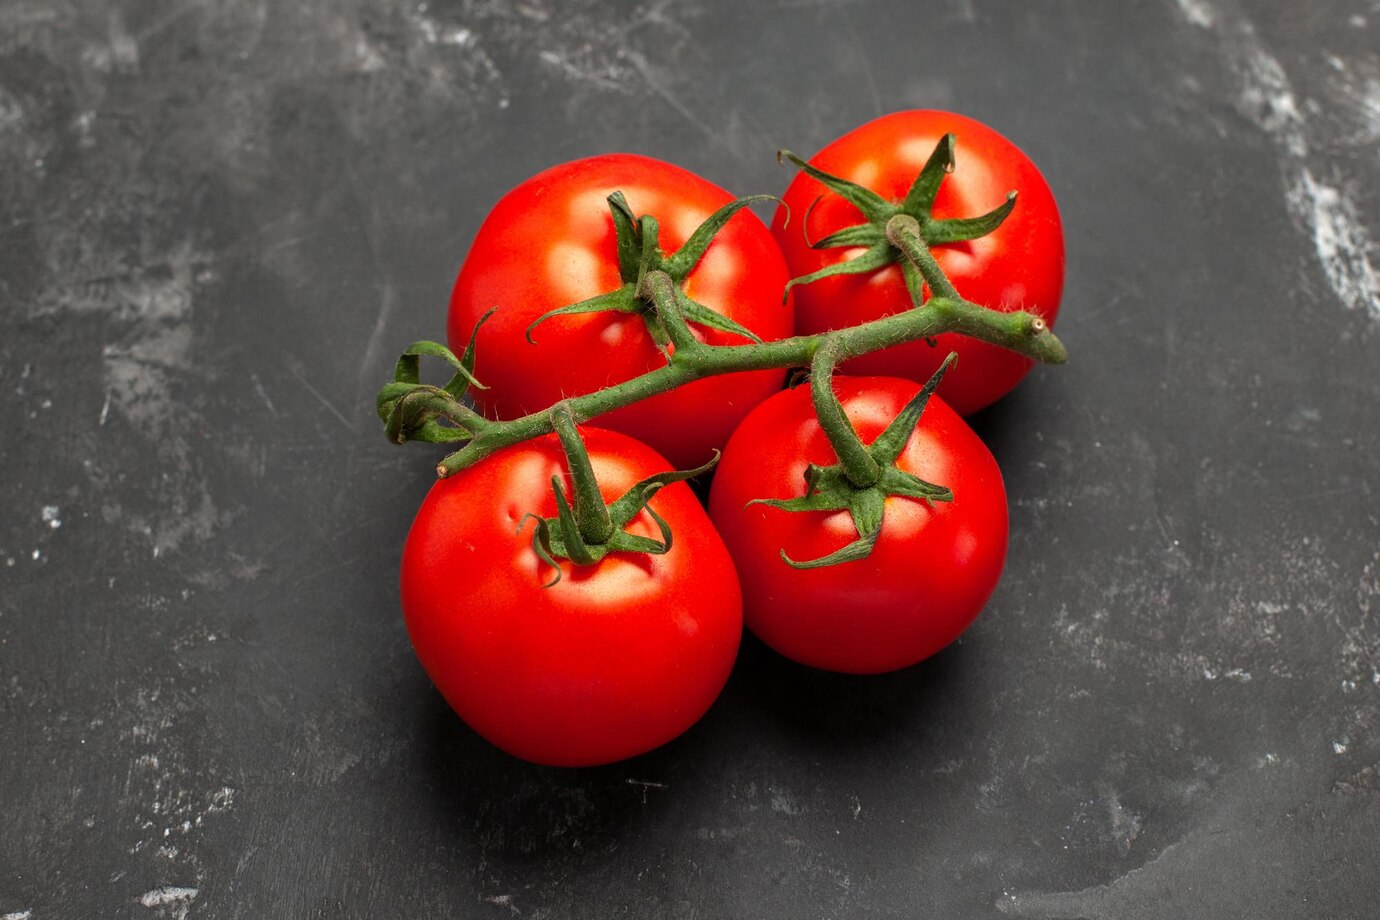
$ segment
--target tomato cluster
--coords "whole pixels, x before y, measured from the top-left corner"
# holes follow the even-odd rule
[[[549,434],[483,455],[437,483],[425,499],[405,543],[401,599],[407,628],[423,668],[455,711],[482,736],[515,756],[550,765],[590,765],[630,757],[679,736],[709,709],[732,669],[743,624],[772,649],[805,665],[862,675],[909,667],[952,643],[979,613],[999,581],[1007,546],[1007,507],[1001,474],[991,454],[960,415],[990,404],[1017,384],[1031,360],[955,332],[843,358],[838,376],[816,365],[813,384],[788,387],[780,364],[705,375],[640,401],[613,404],[588,426],[548,424]],[[532,416],[667,367],[677,351],[702,345],[752,348],[917,309],[933,294],[886,243],[885,217],[911,213],[958,296],[999,311],[1025,310],[1053,325],[1063,283],[1062,235],[1053,196],[1034,165],[1006,139],[975,121],[940,111],[911,111],[880,118],[826,146],[790,184],[770,228],[722,189],[671,164],[626,154],[598,156],[550,168],[508,192],[482,224],[455,283],[447,325],[457,375],[485,385],[470,392],[475,424]],[[706,509],[670,469],[707,461],[722,450]],[[422,388],[412,371],[401,390],[426,390],[416,398],[453,402],[463,388]],[[432,410],[415,428],[446,441]]]

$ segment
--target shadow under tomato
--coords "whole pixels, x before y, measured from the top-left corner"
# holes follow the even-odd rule
[[[1030,392],[1038,387],[1032,382],[1027,381],[993,404],[964,419],[986,445],[1005,472],[1009,461],[1013,460],[1013,451],[1020,451],[1023,442],[1034,436],[1034,428],[1025,420],[1040,413],[1039,400]]]
[[[526,762],[500,751],[468,727],[430,687],[426,699],[417,703],[426,710],[421,725],[430,737],[421,739],[430,781],[428,785],[437,813],[449,816],[455,833],[470,836],[487,861],[495,863],[545,863],[553,859],[585,861],[612,852],[656,816],[671,798],[663,793],[673,784],[678,754],[668,746],[610,765],[579,768],[549,767]]]
[[[765,721],[799,745],[824,751],[842,751],[853,757],[872,747],[877,754],[900,742],[907,746],[922,744],[927,736],[964,724],[972,712],[975,685],[981,683],[981,651],[961,641],[924,661],[904,670],[876,675],[850,675],[824,671],[797,664],[773,651],[747,633],[728,692],[736,703],[751,710],[754,718]]]

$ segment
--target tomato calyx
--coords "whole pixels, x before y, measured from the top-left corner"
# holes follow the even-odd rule
[[[450,443],[468,440],[488,422],[463,401],[470,388],[487,389],[474,376],[476,342],[479,330],[495,311],[491,309],[478,320],[463,355],[458,357],[446,346],[427,340],[415,342],[402,353],[395,366],[394,380],[382,387],[377,397],[376,410],[385,427],[385,434],[391,442],[402,444],[409,440],[437,443]],[[420,383],[420,358],[424,356],[441,358],[454,369],[454,374],[443,387]],[[442,425],[439,419],[446,419],[456,424]]]
[[[895,466],[928,402],[948,369],[955,363],[956,357],[952,352],[913,398],[870,445],[863,445],[844,412],[832,385],[833,366],[842,357],[827,345],[818,352],[812,370],[812,393],[820,424],[841,462],[826,467],[809,463],[804,475],[805,495],[789,499],[757,499],[749,504],[760,504],[790,512],[814,512],[849,511],[859,538],[818,559],[800,561],[792,559],[783,548],[780,552],[781,560],[795,569],[820,568],[863,559],[870,555],[881,533],[887,497],[900,496],[918,500],[933,508],[934,501],[953,501],[953,490],[924,480]]]
[[[654,342],[668,359],[683,324],[690,323],[741,336],[755,343],[761,343],[761,338],[741,324],[691,299],[683,290],[686,279],[698,264],[719,231],[741,210],[754,202],[776,200],[775,196],[758,195],[735,199],[714,212],[698,227],[675,253],[668,255],[659,247],[659,221],[652,215],[636,216],[621,191],[614,191],[607,199],[614,226],[619,274],[623,284],[614,290],[549,311],[532,322],[525,333],[528,342],[535,344],[532,330],[552,317],[602,312],[616,312],[641,316]],[[660,272],[672,279],[675,317],[666,317],[665,302],[656,298],[649,280]]]
[[[562,571],[558,560],[565,559],[577,565],[594,565],[611,552],[624,552],[663,555],[672,549],[673,535],[670,526],[649,504],[653,496],[667,485],[693,478],[710,470],[720,460],[718,451],[705,465],[689,470],[673,470],[655,474],[636,483],[610,505],[604,502],[588,453],[578,432],[568,402],[562,401],[550,410],[552,426],[566,455],[572,485],[571,498],[567,499],[559,476],[553,476],[551,482],[557,507],[557,517],[545,518],[529,512],[520,519],[517,529],[519,534],[530,519],[536,521],[531,540],[532,549],[556,574],[544,587],[552,587],[561,580]],[[632,534],[625,529],[644,509],[660,531],[661,540]]]
[[[864,248],[862,253],[789,281],[786,292],[796,285],[807,284],[832,276],[869,273],[899,263],[914,306],[924,304],[924,284],[936,285],[928,266],[918,266],[897,242],[890,222],[899,215],[915,221],[905,225],[925,247],[978,239],[996,230],[1016,206],[1017,191],[1009,191],[1004,202],[992,210],[976,217],[937,219],[931,214],[943,179],[955,169],[955,134],[949,133],[942,137],[901,202],[891,202],[861,185],[823,171],[788,150],[778,151],[778,161],[789,161],[854,206],[864,218],[861,223],[843,228],[809,244],[813,249]],[[819,198],[804,215],[807,241],[809,216]]]

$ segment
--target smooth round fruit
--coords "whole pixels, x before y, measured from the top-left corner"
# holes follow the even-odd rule
[[[934,246],[936,260],[962,297],[981,305],[1008,311],[1023,309],[1040,315],[1053,327],[1062,294],[1065,260],[1060,216],[1048,184],[1030,159],[1006,138],[974,119],[942,111],[920,110],[893,113],[854,129],[820,151],[810,162],[821,170],[864,186],[893,202],[901,202],[943,135],[955,134],[955,169],[941,184],[932,214],[936,218],[976,217],[1001,205],[1010,190],[1019,192],[1015,208],[995,231],[977,240]],[[898,376],[926,381],[951,350],[960,355],[956,366],[939,387],[938,394],[963,416],[985,407],[1012,390],[1033,364],[1018,354],[954,333],[937,336],[934,346],[919,340],[862,356],[844,364],[845,374]],[[908,309],[912,306],[899,266],[892,264],[869,274],[837,276],[794,287],[798,333],[809,334],[851,326]],[[802,172],[792,181],[771,226],[795,278],[860,254],[857,248],[812,249],[809,243],[864,220],[853,206]]]
[[[666,555],[612,553],[590,567],[561,561],[561,581],[545,588],[555,572],[531,548],[532,522],[523,515],[556,516],[551,476],[560,476],[569,497],[570,483],[559,441],[549,436],[506,449],[436,484],[426,496],[408,535],[402,559],[402,603],[407,630],[423,667],[452,708],[483,737],[517,757],[542,764],[576,766],[612,762],[649,750],[681,734],[703,715],[723,687],[735,658],[741,634],[741,595],[732,562],[702,507],[684,482],[666,486],[649,503],[672,527],[674,543]],[[665,460],[643,444],[618,433],[586,428],[582,433],[605,499],[612,502],[642,478],[669,468]],[[659,539],[660,533],[645,510],[628,527],[631,533]]]
[[[524,337],[531,322],[550,311],[621,287],[614,226],[606,199],[613,191],[622,191],[634,213],[658,218],[662,250],[674,253],[709,215],[733,199],[727,191],[677,166],[637,155],[611,154],[574,161],[548,169],[517,186],[497,204],[482,225],[459,274],[450,303],[448,334],[452,349],[460,354],[480,318],[493,307],[498,309],[478,333],[475,373],[489,389],[472,391],[478,406],[491,417],[510,418],[545,409],[561,398],[587,394],[666,365],[639,315],[606,312],[554,317],[532,330],[533,344]],[[782,386],[784,372],[767,370],[704,379],[600,417],[600,424],[644,440],[679,467],[697,466],[725,444],[734,427],[752,407]],[[744,209],[721,230],[685,283],[688,296],[769,340],[790,336],[794,312],[781,301],[788,276],[785,263],[769,231],[756,216]],[[693,325],[696,335],[710,344],[742,344],[746,338]]]
[[[817,569],[797,570],[781,560],[781,550],[797,561],[821,558],[858,538],[848,512],[791,512],[750,502],[756,499],[786,499],[804,495],[804,474],[809,463],[830,466],[838,460],[815,416],[808,387],[802,386],[775,395],[752,411],[733,435],[715,474],[709,510],[742,576],[745,619],[753,633],[784,656],[810,666],[848,673],[878,673],[906,667],[933,655],[956,639],[980,612],[998,582],[1006,555],[1008,528],[1006,499],[1000,470],[990,452],[966,423],[938,398],[932,398],[896,464],[899,469],[952,490],[953,500],[928,507],[918,499],[887,497],[881,534],[868,558]],[[863,442],[870,445],[921,387],[901,378],[835,377],[835,390]]]

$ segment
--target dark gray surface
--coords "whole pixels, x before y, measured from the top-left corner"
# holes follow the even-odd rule
[[[1372,2],[1050,2],[852,3],[472,3],[3,0],[0,30],[0,915],[10,920],[101,917],[956,918],[1367,918],[1380,881],[1380,521],[1380,292],[1380,9]],[[496,753],[450,715],[414,661],[397,611],[396,566],[409,519],[431,478],[428,447],[390,448],[371,416],[372,397],[401,345],[443,333],[443,305],[468,241],[495,197],[539,167],[619,148],[666,157],[742,193],[782,190],[776,147],[808,151],[879,112],[912,106],[952,107],[995,125],[1035,157],[1058,195],[1068,231],[1069,281],[1060,328],[1074,361],[1035,373],[1015,395],[976,420],[1007,474],[1013,537],[1006,576],[987,612],[960,644],[922,667],[881,679],[844,679],[791,667],[749,640],[722,700],[685,738],[635,761],[585,772],[531,768]]]

